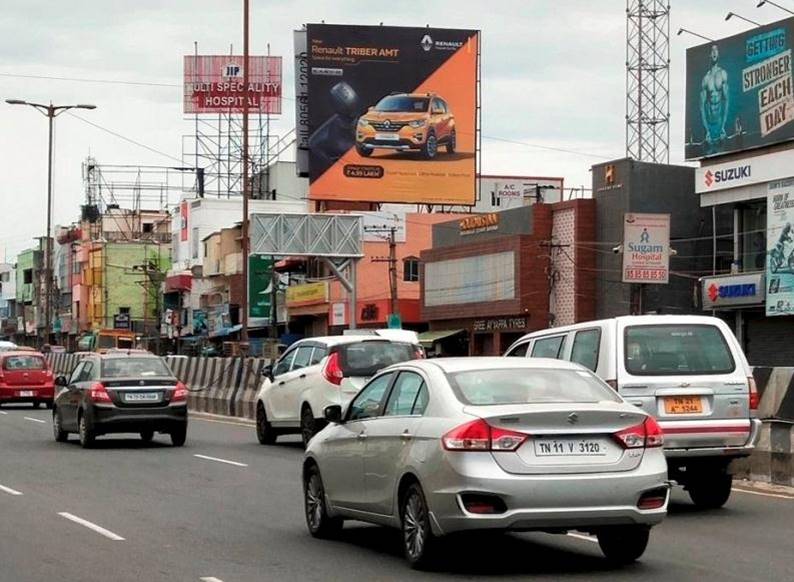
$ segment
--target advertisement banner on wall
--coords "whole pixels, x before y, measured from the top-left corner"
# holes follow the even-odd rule
[[[183,200],[180,205],[180,240],[183,242],[188,240],[189,222],[189,206],[187,201]]]
[[[249,310],[249,319],[268,320],[260,324],[268,323],[272,317],[271,304],[273,285],[273,258],[265,255],[249,255],[249,274],[248,288]],[[256,324],[249,321],[252,326]]]
[[[767,251],[766,274],[767,289],[766,298],[766,316],[787,315],[794,315],[794,233],[791,226],[794,221],[794,180],[789,179],[769,183],[768,187],[767,210]]]
[[[220,55],[202,56],[188,55],[184,57],[184,114],[223,113],[242,113],[246,92],[243,82],[244,73],[243,69],[244,59],[242,55]],[[280,56],[249,56],[248,95],[248,107],[251,112],[277,114],[281,113],[282,77],[282,62]]]
[[[668,283],[669,277],[670,214],[647,214],[625,213],[624,220],[622,279],[623,283],[662,284]]]
[[[479,32],[474,30],[309,24],[307,28],[310,199],[331,200],[443,204],[473,204],[475,200]]]
[[[794,38],[794,18],[789,18],[722,39],[688,49],[686,59],[685,158],[690,160],[772,144],[794,138],[794,96],[792,84],[792,42]]]

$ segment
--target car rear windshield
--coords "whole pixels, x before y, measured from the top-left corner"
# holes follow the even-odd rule
[[[108,378],[152,377],[172,377],[171,371],[161,359],[156,357],[142,358],[136,358],[132,357],[126,358],[112,358],[103,360],[101,367],[101,378]]]
[[[620,398],[605,384],[589,371],[545,368],[511,368],[464,371],[447,374],[454,392],[461,403],[478,406],[495,405],[557,403],[590,403],[606,401],[619,402]]]
[[[38,370],[45,369],[46,366],[43,358],[33,355],[22,355],[18,356],[11,356],[6,358],[3,366],[5,370]]]
[[[415,359],[421,351],[420,347],[408,343],[384,341],[364,341],[339,346],[338,350],[340,355],[340,365],[345,376],[371,376],[381,369],[394,364]]]
[[[725,338],[720,329],[712,325],[649,325],[628,327],[625,332],[625,347],[624,354],[626,371],[634,375],[673,375],[692,374],[696,375],[730,373],[735,369],[735,363]]]
[[[429,99],[422,97],[394,96],[390,96],[381,100],[377,105],[375,109],[380,112],[422,112],[426,111],[428,107]]]

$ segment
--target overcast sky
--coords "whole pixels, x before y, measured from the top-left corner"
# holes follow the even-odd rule
[[[409,25],[482,29],[483,129],[482,173],[563,176],[567,186],[590,186],[590,165],[625,154],[625,0],[449,0],[384,2],[356,0],[315,1],[252,0],[251,52],[263,54],[269,42],[272,54],[284,56],[284,114],[274,122],[275,131],[283,133],[294,127],[293,106],[292,30],[307,22]],[[91,0],[4,0],[0,24],[0,97],[43,102],[97,104],[97,110],[77,112],[83,118],[175,158],[181,158],[183,137],[193,125],[182,116],[182,55],[191,54],[196,40],[201,54],[226,54],[231,43],[242,49],[241,2],[233,0],[138,0],[134,3]],[[45,231],[47,120],[32,109],[0,103],[0,261],[4,246],[10,259]],[[134,145],[65,114],[57,119],[55,146],[55,222],[64,224],[75,220],[84,197],[80,163],[90,154],[105,164],[172,164],[175,160]],[[739,20],[724,21],[728,9],[764,24],[787,15],[775,7],[756,8],[757,0],[671,0],[671,163],[683,161],[684,49],[702,41],[687,35],[675,36],[680,25],[713,38],[735,34],[751,26]],[[16,75],[145,82],[170,86],[146,86],[25,78]],[[572,150],[580,154],[549,150],[533,145]],[[794,0],[776,1],[794,11]],[[504,143],[490,138],[507,139],[527,144]]]

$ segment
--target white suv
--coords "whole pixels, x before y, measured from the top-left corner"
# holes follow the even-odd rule
[[[377,335],[343,335],[300,340],[291,346],[273,366],[265,369],[263,382],[257,396],[256,417],[257,438],[261,444],[273,444],[280,434],[300,433],[305,444],[325,426],[324,409],[331,404],[345,406],[377,371],[392,364],[424,357],[424,352],[418,343],[403,341],[393,341]]]

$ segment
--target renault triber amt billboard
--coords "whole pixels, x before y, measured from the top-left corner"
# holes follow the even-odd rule
[[[439,204],[473,204],[475,200],[478,56],[479,34],[476,30],[310,24],[307,28],[310,199],[329,200]]]

